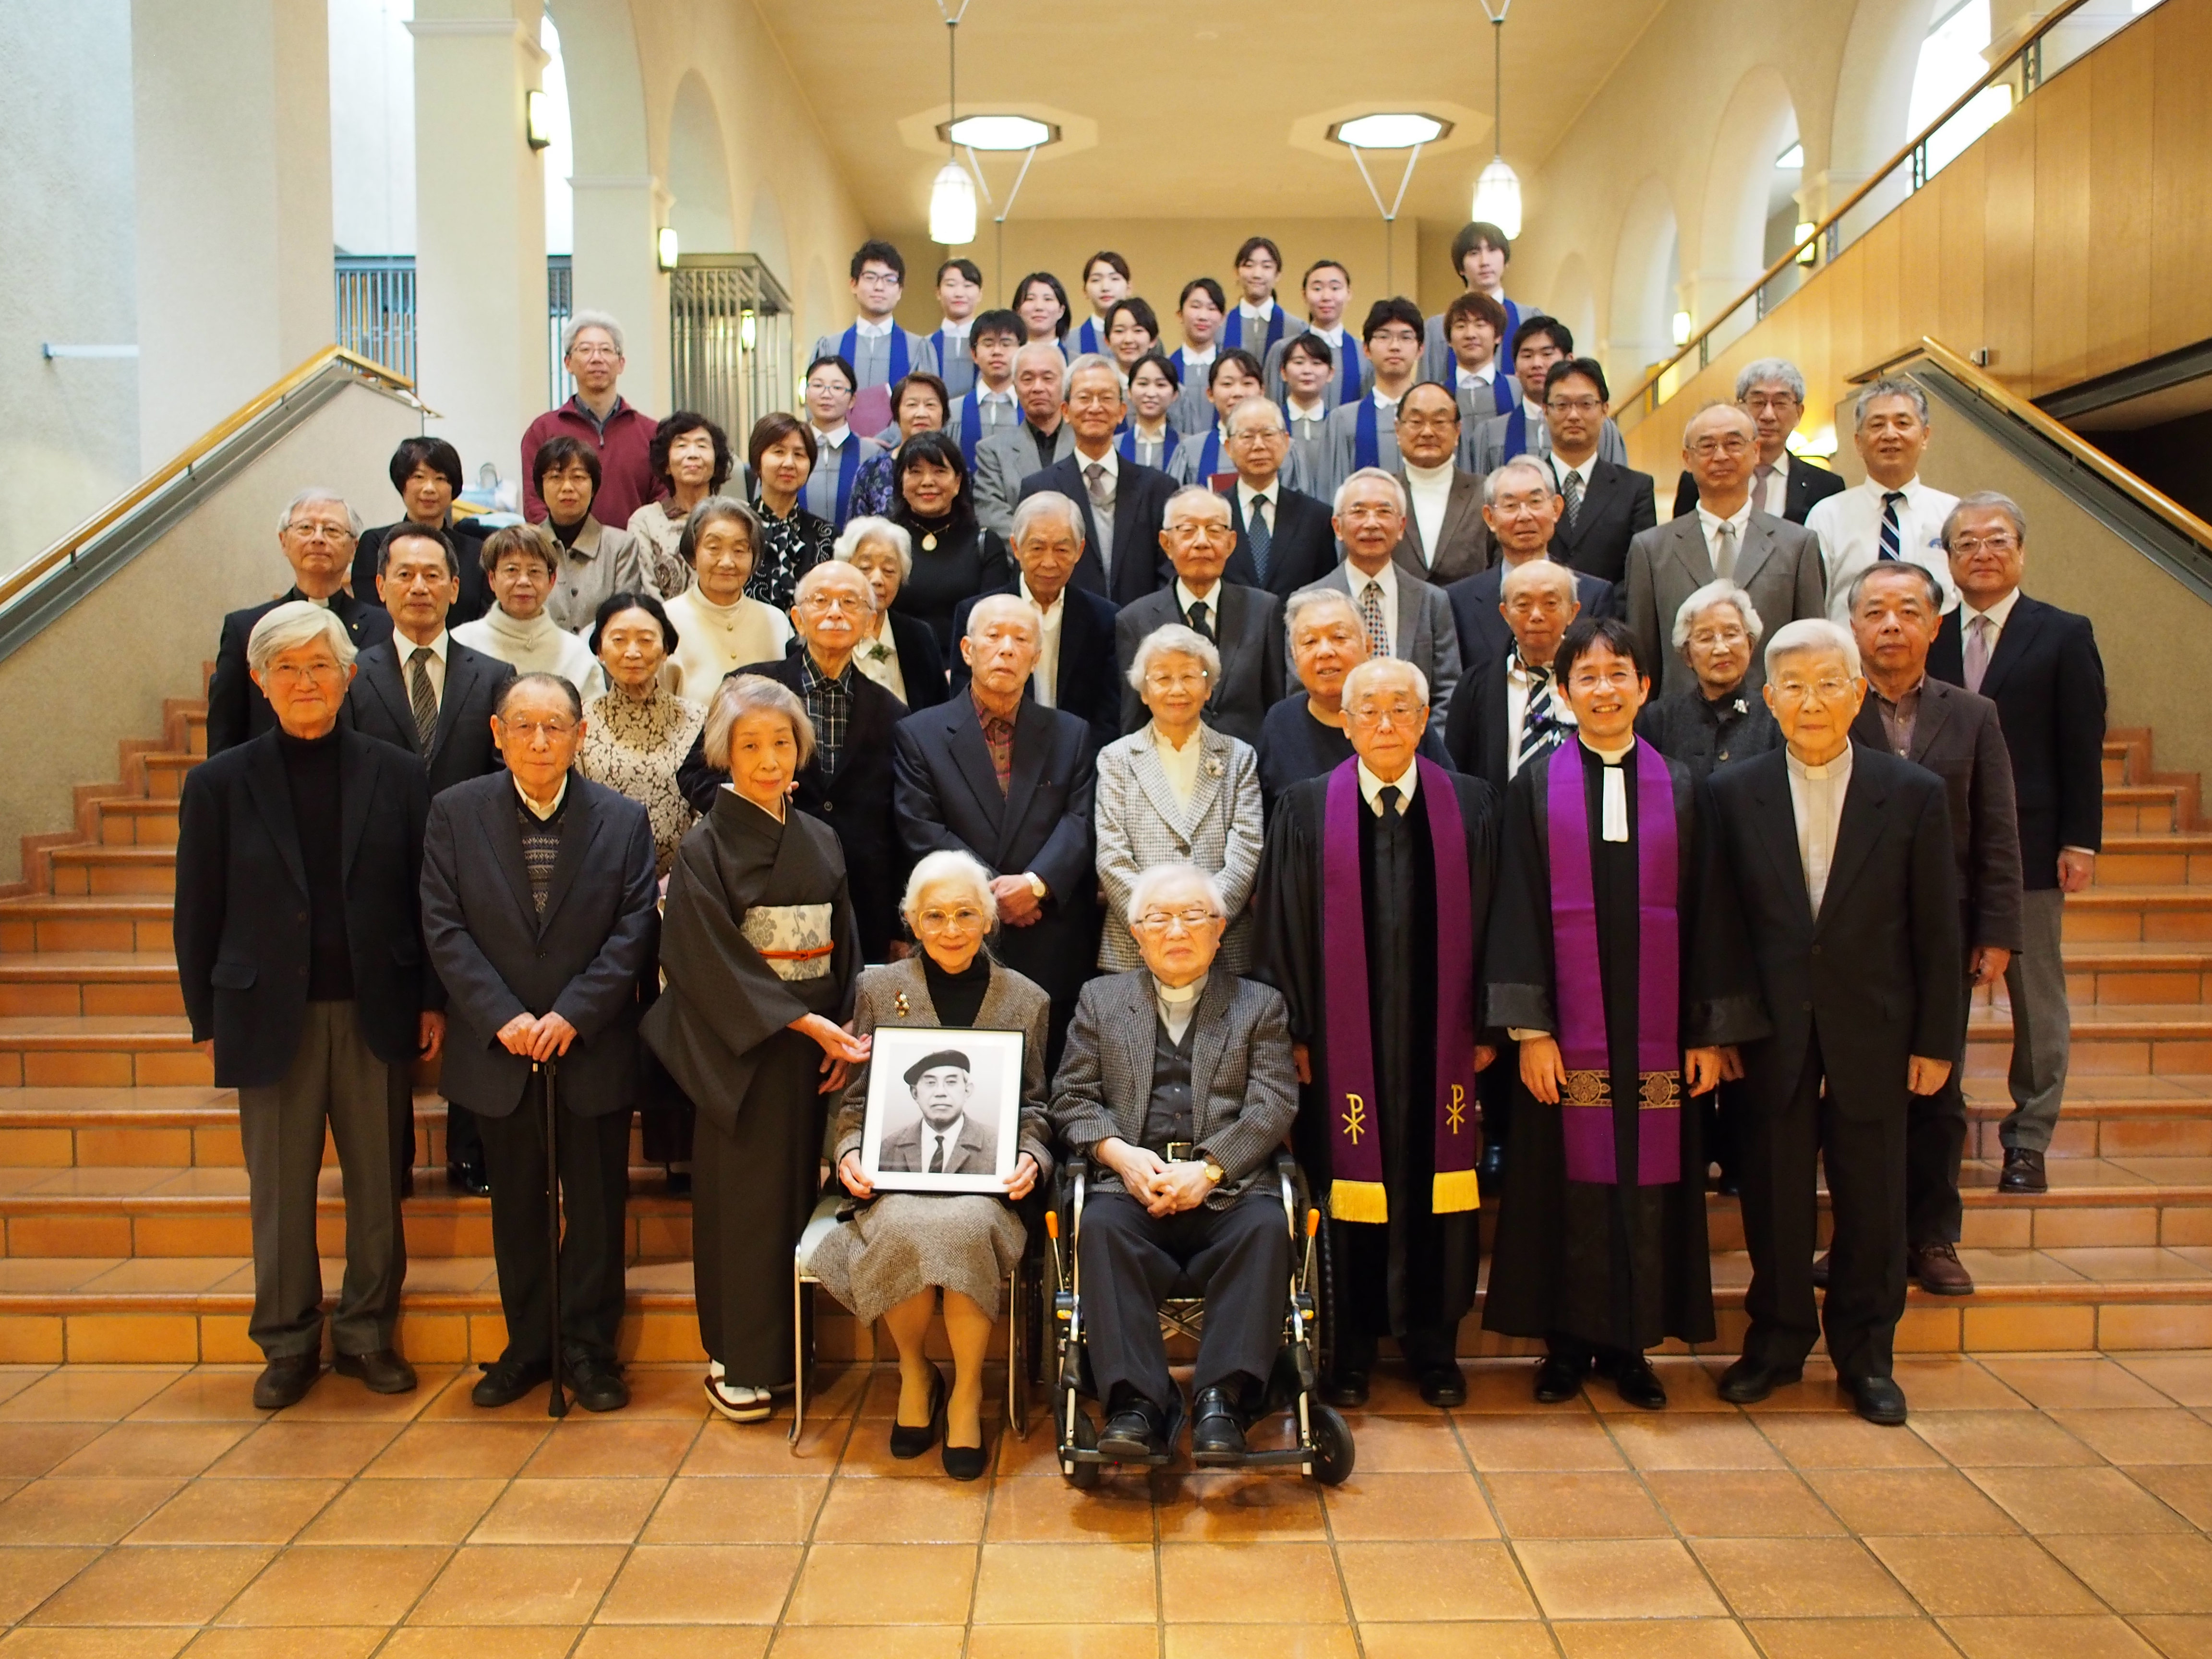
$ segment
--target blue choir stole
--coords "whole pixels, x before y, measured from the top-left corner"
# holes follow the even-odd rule
[[[1077,355],[1095,354],[1105,349],[1100,343],[1096,319],[1085,319],[1078,331]]]
[[[911,364],[906,331],[894,324],[890,335],[890,356],[887,383],[894,386],[910,373]],[[854,367],[856,376],[859,373],[858,362],[859,332],[856,325],[848,328],[841,337],[840,354]],[[841,523],[843,492],[841,488]]]
[[[1193,482],[1203,483],[1221,470],[1219,465],[1221,446],[1220,428],[1218,424],[1208,430],[1200,451],[1198,463],[1193,473]]]
[[[976,389],[972,386],[960,401],[960,440],[963,458],[971,477],[975,467],[976,447],[981,436],[982,420]]]
[[[1133,465],[1144,465],[1137,453],[1137,435],[1133,422],[1124,422],[1117,447],[1121,458]],[[1164,424],[1163,450],[1156,468],[1164,471],[1172,461],[1180,447],[1181,436],[1171,423]]]
[[[1244,313],[1240,305],[1230,310],[1222,337],[1223,343],[1229,349],[1242,349],[1249,350],[1264,363],[1267,352],[1284,337],[1287,313],[1278,301],[1271,313],[1265,338],[1256,348],[1247,344],[1243,337]]]
[[[1504,447],[1500,461],[1514,459],[1528,453],[1526,402],[1516,399],[1508,416]]]
[[[848,430],[845,441],[840,447],[838,467],[834,501],[834,526],[841,532],[848,520],[863,441],[858,434]]]
[[[1380,465],[1379,449],[1378,412],[1374,398],[1370,396],[1360,399],[1355,422],[1354,470],[1373,468]]]

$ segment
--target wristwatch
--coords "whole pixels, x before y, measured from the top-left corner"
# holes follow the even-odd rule
[[[1041,901],[1048,896],[1049,890],[1046,883],[1035,872],[1027,872],[1025,878],[1034,896]]]
[[[1218,1186],[1225,1179],[1225,1171],[1221,1164],[1208,1154],[1204,1159],[1204,1168],[1206,1179],[1211,1186]]]

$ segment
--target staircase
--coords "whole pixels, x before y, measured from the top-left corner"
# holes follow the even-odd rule
[[[78,789],[76,836],[29,850],[27,893],[0,899],[0,1363],[252,1361],[249,1212],[233,1092],[213,1086],[210,1060],[190,1043],[170,949],[178,789],[205,746],[202,707],[173,702],[158,742],[125,745],[119,782]],[[2212,834],[2197,833],[2197,780],[2157,775],[2148,732],[2119,732],[2106,745],[2106,848],[2094,889],[2069,901],[2064,931],[2075,1021],[2072,1074],[2045,1196],[2005,1199],[1994,1189],[2010,1033],[2005,1008],[1985,996],[1972,1021],[1967,1079],[1971,1113],[1965,1252],[1981,1288],[1971,1299],[1911,1296],[1898,1346],[1921,1352],[2212,1347]],[[404,1217],[410,1265],[400,1340],[422,1362],[491,1359],[505,1343],[490,1255],[489,1201],[444,1188],[441,1100],[424,1089],[416,1095],[418,1166]],[[690,1289],[689,1203],[667,1198],[634,1148],[626,1353],[641,1360],[700,1358]],[[1723,1351],[1740,1337],[1747,1268],[1736,1204],[1714,1196],[1711,1216]],[[852,1356],[859,1337],[851,1322],[825,1306],[818,1333],[825,1355]],[[335,1159],[325,1159],[323,1243],[333,1257],[343,1249]],[[1468,1322],[1469,1352],[1514,1351]]]

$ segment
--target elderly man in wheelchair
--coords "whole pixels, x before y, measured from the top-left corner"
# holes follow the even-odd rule
[[[1312,1397],[1311,1223],[1284,1145],[1297,1109],[1297,1089],[1284,1002],[1274,989],[1213,968],[1228,919],[1212,878],[1190,864],[1148,869],[1133,884],[1127,914],[1146,966],[1085,984],[1073,1019],[1050,1108],[1055,1133],[1070,1154],[1051,1228],[1061,1364],[1054,1410],[1064,1472],[1080,1486],[1095,1484],[1104,1463],[1159,1466],[1173,1457],[1186,1413],[1170,1370],[1162,1322],[1198,1335],[1191,1420],[1193,1460],[1203,1466],[1296,1465],[1327,1481],[1349,1474],[1352,1446],[1342,1419]],[[1249,1449],[1245,1433],[1257,1414],[1282,1401],[1296,1410],[1298,1445],[1272,1452]],[[1077,1400],[1085,1391],[1102,1402],[1106,1421],[1098,1430]]]

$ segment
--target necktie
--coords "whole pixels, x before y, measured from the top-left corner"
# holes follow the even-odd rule
[[[1571,531],[1576,526],[1583,498],[1583,485],[1579,471],[1569,468],[1561,482],[1565,505],[1565,512],[1567,526]]]
[[[1769,505],[1769,487],[1778,470],[1770,464],[1762,463],[1755,468],[1752,501],[1754,507],[1763,511],[1772,511]]]
[[[1092,461],[1085,467],[1087,490],[1093,505],[1099,509],[1110,511],[1115,502],[1114,483],[1109,480],[1103,462]]]
[[[1394,821],[1400,816],[1401,793],[1395,785],[1386,785],[1378,793],[1378,800],[1382,809],[1382,814],[1386,821]]]
[[[1736,559],[1736,532],[1732,522],[1724,521],[1717,526],[1713,562],[1716,576],[1723,580],[1731,580]]]
[[[1373,655],[1386,658],[1391,654],[1387,627],[1382,609],[1381,583],[1371,580],[1365,584],[1360,600],[1360,611]]]
[[[1978,694],[1987,671],[1991,653],[1990,635],[1995,628],[1987,615],[1978,615],[1970,618],[1963,655],[1964,678],[1967,690]]]
[[[1190,628],[1203,638],[1212,642],[1216,638],[1209,622],[1209,606],[1202,600],[1190,605],[1186,618]]]
[[[1899,507],[1906,498],[1904,491],[1888,491],[1884,494],[1878,556],[1881,561],[1896,561],[1901,557],[1901,531]]]
[[[933,1134],[934,1147],[927,1172],[933,1174],[943,1173],[945,1170],[945,1135],[940,1131]]]
[[[428,756],[434,734],[438,714],[437,702],[428,678],[427,665],[434,654],[429,647],[417,647],[410,656],[410,701],[421,755]]]
[[[1268,579],[1272,538],[1272,531],[1268,519],[1268,501],[1263,495],[1253,498],[1248,526],[1248,540],[1261,584],[1264,586]]]
[[[1547,667],[1526,667],[1529,685],[1518,750],[1518,765],[1524,765],[1553,745],[1559,734],[1553,702],[1551,670]]]

